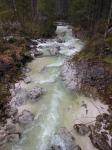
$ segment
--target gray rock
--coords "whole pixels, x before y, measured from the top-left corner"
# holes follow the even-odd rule
[[[46,66],[43,66],[40,71],[40,72],[44,72],[47,68]]]
[[[19,124],[23,125],[31,123],[34,119],[34,114],[27,110],[23,110],[21,114],[19,115],[18,120]]]
[[[8,131],[10,133],[14,133],[16,130],[16,126],[13,124],[7,124],[6,127],[6,131]]]
[[[25,105],[26,105],[27,101],[26,99],[21,97],[17,97],[16,100],[17,98],[16,103],[16,105],[20,107],[20,106]]]
[[[59,55],[60,54],[58,49],[56,45],[53,45],[49,47],[50,54],[53,55]]]
[[[70,24],[68,27],[68,29],[72,29],[73,28]]]
[[[55,47],[59,50],[58,51],[60,50],[60,45],[56,44],[55,43]]]
[[[31,55],[31,57],[35,58],[35,56],[33,52],[29,54]]]
[[[6,108],[5,113],[6,116],[7,114],[7,117],[15,116],[17,114],[18,110],[16,107],[8,107],[10,108]]]
[[[61,150],[63,149],[59,146],[54,145],[52,146],[51,147],[51,148],[45,150]]]
[[[41,52],[37,51],[39,52],[34,52],[35,57],[38,56],[43,55],[43,52]]]
[[[32,70],[30,68],[26,68],[22,67],[20,68],[23,74],[26,73],[28,73]]]
[[[32,70],[30,68],[26,68],[26,73],[28,73]]]
[[[12,84],[10,84],[10,88],[13,89],[16,87]]]
[[[56,42],[61,43],[65,43],[65,40],[57,38]]]
[[[6,125],[4,123],[0,123],[0,128],[4,127]]]
[[[25,94],[26,92],[27,91],[23,88],[16,87],[15,90],[16,94]]]
[[[7,133],[6,132],[1,130],[0,133],[0,143],[4,141],[6,141],[7,135]]]
[[[20,133],[9,133],[7,136],[7,140],[10,142],[17,142],[20,138]]]
[[[39,96],[43,94],[44,90],[40,87],[36,86],[38,87],[34,87],[34,88],[29,90],[27,94],[27,96],[29,99],[34,100],[39,97]]]
[[[74,136],[69,133],[66,129],[62,129],[61,131],[60,129],[60,134],[62,138],[64,141],[66,148],[66,150],[68,150],[73,149],[73,148],[75,145],[75,140]]]
[[[12,106],[10,107],[16,107],[16,102],[14,101],[12,101],[10,105]]]
[[[74,49],[76,47],[72,46],[68,46],[69,49]]]
[[[82,30],[82,31],[76,31],[74,32],[74,30],[72,30],[73,36],[77,37],[78,38],[82,39],[85,38],[86,34],[85,34],[85,31]],[[72,28],[73,29],[73,28]]]
[[[26,77],[24,80],[25,83],[27,84],[31,82],[32,81],[30,77]]]
[[[79,147],[81,146],[76,145],[72,150],[83,150]]]
[[[57,38],[56,42],[61,43],[63,42],[61,39]]]
[[[14,89],[10,89],[11,96],[14,97],[16,96],[16,91],[15,93]]]
[[[89,129],[86,125],[82,124],[76,124],[75,123],[74,128],[79,134],[84,135],[88,133]]]

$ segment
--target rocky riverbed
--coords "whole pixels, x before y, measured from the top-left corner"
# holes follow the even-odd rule
[[[97,64],[85,59],[78,59],[76,56],[72,57],[79,51],[80,51],[84,44],[78,39],[72,37],[71,26],[58,27],[57,34],[58,36],[52,39],[39,39],[33,40],[29,54],[35,59],[30,63],[28,63],[27,67],[21,67],[21,71],[23,72],[23,76],[21,76],[19,81],[14,86],[10,85],[11,96],[8,101],[7,105],[4,105],[4,112],[3,112],[0,135],[1,141],[1,148],[8,140],[8,145],[3,148],[10,150],[15,149],[23,149],[31,150],[29,149],[50,150],[88,150],[92,149],[109,150],[111,149],[111,130],[111,126],[112,122],[111,117],[111,105],[110,100],[106,101],[107,103],[104,104],[98,100],[103,100],[104,95],[99,94],[99,89],[102,91],[106,89],[105,83],[109,82],[106,78],[110,74],[105,71],[103,67],[97,65]],[[86,96],[81,93],[83,92]]]
[[[77,89],[77,90],[82,92],[89,97],[93,97],[94,99],[98,99],[103,103],[108,104],[108,112],[106,113],[94,105],[99,112],[99,114],[96,118],[96,120],[95,125],[89,125],[88,127],[83,124],[77,124],[74,126],[75,130],[82,135],[87,134],[88,130],[90,130],[90,134],[89,136],[94,146],[99,149],[102,150],[112,149],[112,137],[111,133],[112,127],[112,120],[111,122],[112,115],[111,104],[112,106],[111,97],[111,87],[110,89],[112,82],[112,78],[109,72],[107,71],[101,66],[95,62],[83,58],[83,59],[78,58],[77,55],[75,57],[67,59],[69,60],[65,62],[62,67],[62,75],[66,82],[68,87],[71,89]],[[108,141],[110,141],[109,143],[108,145]],[[85,107],[87,107],[86,104]]]

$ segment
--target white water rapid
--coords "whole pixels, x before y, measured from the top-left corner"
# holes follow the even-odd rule
[[[22,112],[23,109],[26,109],[30,111],[35,114],[34,121],[30,124],[29,124],[22,128],[18,125],[17,131],[23,132],[19,142],[15,143],[8,143],[2,150],[45,150],[49,149],[53,145],[60,145],[62,148],[62,150],[66,150],[66,144],[63,139],[59,133],[60,129],[65,127],[68,131],[72,131],[71,133],[75,138],[75,145],[77,144],[84,150],[97,150],[92,145],[87,133],[87,135],[83,136],[78,135],[73,129],[73,125],[76,123],[87,123],[93,121],[99,113],[97,109],[93,105],[90,101],[91,100],[98,108],[108,108],[102,104],[98,101],[94,101],[94,100],[86,97],[72,90],[66,88],[66,84],[63,81],[60,76],[61,66],[67,58],[67,57],[72,55],[76,53],[81,50],[84,44],[78,39],[73,37],[71,29],[68,29],[68,26],[58,26],[56,32],[59,38],[64,39],[66,43],[62,43],[60,52],[62,55],[51,57],[53,56],[36,58],[26,66],[31,69],[31,72],[25,74],[32,79],[32,82],[28,84],[22,82],[20,86],[28,90],[38,85],[42,87],[46,92],[39,98],[33,102],[28,101],[27,105],[23,106],[19,108],[19,112]],[[49,55],[48,47],[53,44],[57,44],[56,39],[52,39],[52,41],[46,41],[46,43],[40,43],[37,47],[38,50],[43,52],[45,55]],[[48,67],[42,72],[40,71],[43,66]],[[83,107],[83,103],[87,104],[87,108]],[[38,49],[39,45],[43,47],[43,49]],[[73,49],[69,49],[68,46],[73,46]],[[66,32],[64,35],[60,33]],[[86,110],[89,112],[86,114]]]

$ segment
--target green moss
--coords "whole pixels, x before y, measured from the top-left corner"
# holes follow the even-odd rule
[[[105,59],[104,57],[104,61],[109,64],[112,64],[112,54],[109,54]]]

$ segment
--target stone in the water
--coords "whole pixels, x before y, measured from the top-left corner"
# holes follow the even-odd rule
[[[16,100],[17,98],[16,103],[16,105],[20,107],[20,106],[25,105],[26,105],[27,101],[26,99],[21,97],[17,97]]]
[[[36,86],[38,87],[34,87],[34,88],[29,90],[27,94],[27,97],[32,100],[34,100],[44,93],[44,92],[43,88]]]
[[[61,43],[63,43],[63,40],[58,38],[56,41],[56,42]]]
[[[38,56],[43,55],[43,52],[38,52],[40,51],[34,53],[35,57]]]
[[[58,47],[54,44],[55,45],[50,46],[49,49],[51,55],[56,56],[54,55],[59,55],[60,54],[59,51]]]
[[[73,27],[69,25],[68,28],[69,29],[73,29]]]
[[[27,110],[23,110],[21,114],[20,114],[18,118],[18,122],[22,125],[28,124],[32,122],[34,119],[34,114]]]
[[[30,68],[26,68],[26,73],[28,73],[32,70]]]
[[[27,84],[31,82],[32,81],[30,77],[26,77],[24,80],[25,83]]]
[[[6,127],[6,131],[8,131],[10,133],[14,133],[16,130],[16,126],[13,124],[7,124]]]
[[[54,145],[56,146],[51,146],[51,148],[49,149],[45,149],[48,150],[61,150],[63,149],[59,146],[58,146]]]
[[[8,107],[10,108],[6,108],[5,113],[6,116],[7,114],[7,117],[15,116],[17,114],[18,110],[16,107]]]
[[[70,150],[73,149],[74,145],[75,147],[75,137],[71,134],[65,129],[61,129],[63,130],[60,130],[60,135],[64,141],[66,148],[66,150]]]
[[[7,140],[10,142],[17,142],[20,138],[20,133],[9,133],[7,136]]]
[[[72,46],[68,46],[69,49],[74,49],[76,47]]]
[[[82,135],[84,135],[88,133],[89,129],[86,125],[82,124],[75,124],[74,127],[75,130]]]
[[[112,149],[109,145],[107,141],[105,140],[103,136],[95,132],[92,132],[92,134],[91,132],[89,136],[93,145],[94,146],[100,150],[112,150]]]
[[[44,72],[47,68],[46,66],[43,66],[40,71],[40,72]]]

